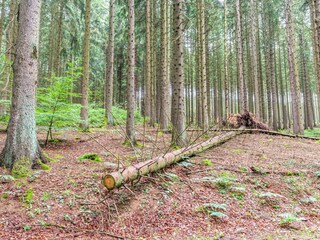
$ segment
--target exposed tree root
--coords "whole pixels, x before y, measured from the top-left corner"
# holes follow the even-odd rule
[[[243,112],[245,113],[239,114],[232,114],[228,119],[226,123],[223,124],[226,125],[232,128],[238,129],[239,128],[242,126],[245,126],[247,130],[248,129],[256,129],[269,130],[269,127],[265,124],[257,119],[253,114],[247,111]]]

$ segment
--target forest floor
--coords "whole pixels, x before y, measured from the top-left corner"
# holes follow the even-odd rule
[[[118,126],[107,130],[95,129],[89,134],[68,130],[55,132],[54,137],[60,140],[52,142],[43,150],[56,161],[48,163],[50,170],[39,170],[29,177],[12,181],[2,180],[0,184],[0,239],[115,239],[111,235],[126,239],[294,239],[320,239],[320,143],[315,141],[257,134],[246,134],[238,136],[224,144],[200,154],[184,162],[143,178],[137,183],[109,192],[101,185],[101,177],[106,173],[117,169],[117,157],[123,165],[131,165],[142,159],[147,159],[169,150],[169,143],[171,136],[148,128],[146,132],[141,128],[137,137],[140,145],[134,152],[130,146],[123,145],[123,131]],[[78,157],[86,153],[98,153],[104,162],[79,161]],[[0,133],[0,150],[4,146],[5,132]],[[38,137],[43,142],[46,133],[40,131]],[[8,174],[6,170],[0,168],[0,175]],[[205,140],[206,136],[197,140]]]

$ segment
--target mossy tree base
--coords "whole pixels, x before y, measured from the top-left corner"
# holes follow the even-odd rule
[[[38,145],[37,146],[36,154],[29,154],[27,157],[24,151],[24,154],[21,154],[18,150],[14,151],[15,148],[11,148],[13,147],[7,145],[4,149],[2,153],[0,155],[0,166],[4,167],[11,170],[11,174],[16,178],[22,178],[28,176],[32,174],[32,169],[35,169],[40,168],[48,171],[48,167],[45,167],[47,162],[48,162],[46,157]]]

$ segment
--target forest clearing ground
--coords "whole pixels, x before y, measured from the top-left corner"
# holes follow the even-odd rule
[[[47,164],[52,168],[48,171],[37,171],[33,176],[6,183],[0,183],[0,239],[113,239],[105,233],[137,239],[295,239],[320,239],[320,175],[320,144],[314,141],[256,134],[241,135],[222,145],[202,153],[187,161],[141,179],[137,184],[108,193],[100,182],[102,175],[117,168],[116,156],[125,165],[135,164],[140,159],[146,159],[160,154],[168,150],[171,135],[159,133],[148,128],[147,134],[143,134],[143,128],[139,129],[138,139],[140,145],[135,153],[127,146],[122,144],[124,139],[122,131],[118,126],[107,130],[96,129],[90,136],[97,136],[94,141],[88,135],[75,131],[67,131],[55,132],[54,137],[65,141],[50,143],[45,149],[46,153],[57,161]],[[86,153],[97,153],[102,157],[103,162],[80,161],[76,158]],[[0,150],[4,145],[5,133],[0,133]],[[44,140],[45,132],[39,132],[39,139]],[[0,168],[0,175],[6,174],[6,170]],[[101,146],[105,146],[112,154]]]

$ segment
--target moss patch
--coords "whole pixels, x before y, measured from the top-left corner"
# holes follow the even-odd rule
[[[98,154],[94,153],[89,153],[85,154],[81,156],[78,158],[80,161],[87,160],[95,162],[102,162],[102,160],[100,156]]]
[[[38,163],[41,169],[46,171],[51,170],[51,167],[45,164],[39,160],[38,159]]]
[[[23,178],[28,176],[32,173],[31,168],[31,164],[30,159],[24,158],[22,158],[18,160],[14,163],[14,165],[12,169],[12,173],[11,173],[13,177],[19,179],[19,178]]]

